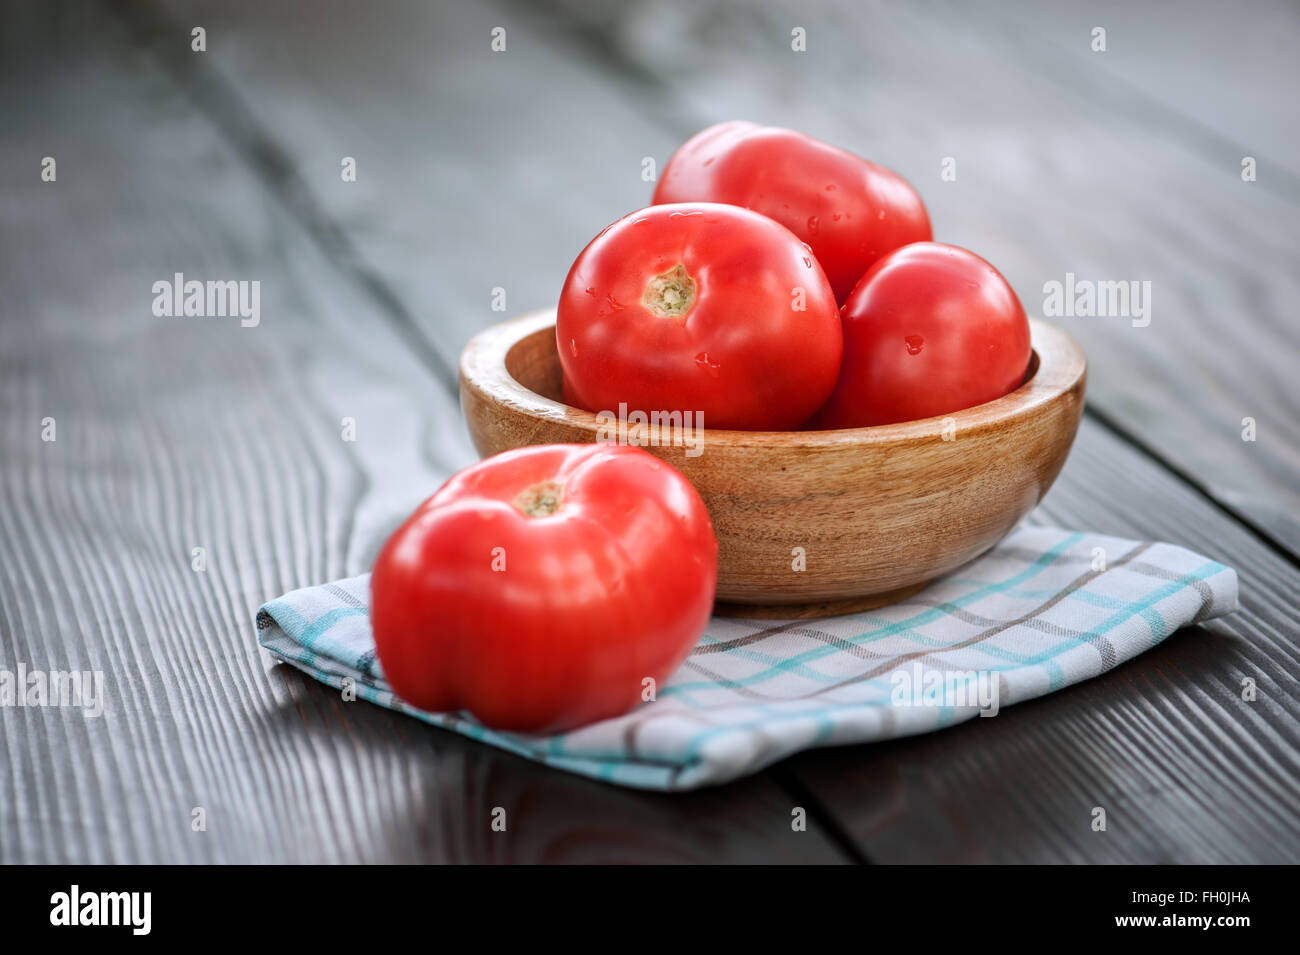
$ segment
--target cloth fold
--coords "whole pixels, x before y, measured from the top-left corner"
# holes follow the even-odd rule
[[[1234,570],[1181,547],[1038,527],[1021,527],[986,554],[899,604],[862,613],[814,620],[760,621],[714,617],[689,658],[649,701],[624,716],[548,737],[493,732],[465,714],[432,714],[412,708],[391,694],[376,658],[368,617],[369,574],[291,592],[262,606],[257,619],[259,643],[277,658],[336,688],[352,679],[358,697],[552,766],[613,783],[652,790],[686,790],[739,778],[806,748],[891,739],[936,730],[1097,676],[1160,642],[1178,629],[1237,609],[1238,585]]]

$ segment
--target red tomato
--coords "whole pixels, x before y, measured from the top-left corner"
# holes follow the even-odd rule
[[[653,199],[656,204],[693,201],[723,202],[749,208],[776,220],[810,245],[835,290],[838,301],[843,302],[865,271],[880,257],[904,244],[932,239],[931,225],[922,199],[906,181],[891,171],[848,152],[791,130],[736,121],[708,127],[681,146],[665,167]]]
[[[863,276],[842,310],[845,338],[844,363],[835,391],[812,425],[824,429],[854,428],[943,415],[995,399],[1022,385],[1031,356],[1030,330],[1024,309],[1011,286],[988,262],[968,250],[940,243],[924,242],[902,247],[880,260]]]
[[[384,677],[398,696],[425,711],[467,710],[489,727],[522,732],[558,731],[623,713],[641,701],[644,679],[662,682],[677,668],[700,636],[710,616],[716,584],[717,543],[705,505],[691,484],[675,469],[637,447],[598,444],[525,447],[489,458],[453,476],[394,533],[378,556],[371,580],[371,623]]]
[[[622,401],[630,412],[693,412],[696,426],[750,430],[793,429],[816,410],[833,388],[842,354],[842,333],[833,291],[810,250],[786,229],[766,217],[733,206],[695,203],[649,207],[619,220],[596,237],[577,258],[568,274],[557,309],[557,347],[569,393],[589,411],[618,413]]]

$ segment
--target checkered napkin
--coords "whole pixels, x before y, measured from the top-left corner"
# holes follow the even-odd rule
[[[1181,627],[1232,612],[1238,605],[1235,571],[1181,547],[1024,526],[990,552],[905,601],[879,610],[812,621],[782,622],[713,618],[693,653],[650,701],[627,714],[557,736],[531,736],[491,731],[464,714],[435,714],[416,710],[395,697],[385,683],[376,657],[368,617],[369,575],[294,591],[261,607],[258,617],[259,642],[274,656],[337,688],[351,677],[359,697],[555,767],[635,788],[685,790],[735,779],[807,748],[889,739],[936,730],[1093,677],[1145,651]]]

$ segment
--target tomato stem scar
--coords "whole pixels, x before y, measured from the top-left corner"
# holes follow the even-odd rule
[[[536,484],[524,490],[513,499],[513,506],[528,517],[543,517],[552,515],[560,509],[563,497],[563,483],[552,480]]]
[[[686,270],[683,264],[679,263],[672,269],[654,277],[647,283],[641,303],[659,318],[680,318],[688,312],[696,300],[696,281]]]

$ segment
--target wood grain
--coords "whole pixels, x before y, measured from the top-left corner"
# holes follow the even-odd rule
[[[628,792],[558,774],[339,695],[266,657],[256,647],[253,614],[260,603],[287,590],[366,570],[387,532],[453,469],[474,460],[452,392],[428,370],[369,286],[331,258],[221,127],[212,125],[100,7],[55,19],[49,9],[7,7],[0,35],[0,80],[7,116],[0,134],[0,243],[0,668],[99,670],[108,706],[101,718],[55,707],[0,708],[0,862],[223,862],[839,861],[842,857],[814,821],[804,833],[790,829],[792,798],[767,776],[685,800]],[[154,317],[152,283],[180,271],[193,278],[261,281],[261,324],[243,329],[237,319]],[[507,810],[507,832],[491,832],[490,813],[497,805]],[[58,159],[56,182],[39,180],[43,155]],[[190,828],[194,808],[206,810],[206,832]],[[56,441],[40,440],[46,417],[56,419]],[[192,548],[205,547],[206,570],[193,570]],[[343,440],[342,418],[355,419],[356,441]]]
[[[1085,357],[1068,336],[1042,322],[1032,321],[1033,358],[1029,377],[1020,388],[996,400],[944,416],[903,423],[839,431],[751,432],[694,427],[681,410],[674,424],[629,422],[614,434],[608,419],[562,403],[553,310],[545,310],[489,327],[468,342],[460,360],[461,404],[476,448],[484,456],[530,444],[610,441],[637,444],[681,470],[705,499],[719,541],[717,597],[733,616],[756,604],[772,615],[806,615],[800,605],[816,603],[823,612],[850,612],[904,597],[920,585],[964,564],[994,545],[1040,502],[1064,464],[1082,413],[1086,374]]]

